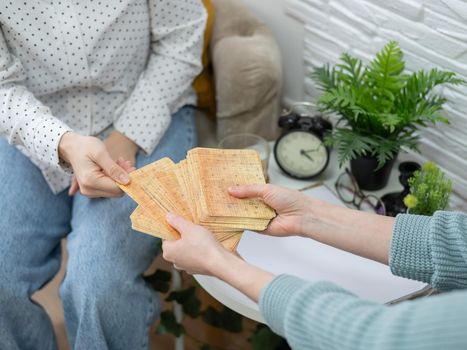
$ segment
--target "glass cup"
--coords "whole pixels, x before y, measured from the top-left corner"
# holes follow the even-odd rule
[[[244,133],[238,134],[232,134],[225,137],[219,142],[218,147],[222,149],[252,149],[256,150],[259,154],[262,164],[263,172],[266,182],[270,181],[269,180],[268,171],[268,167],[270,154],[270,150],[269,143],[263,138],[259,136],[254,134]]]

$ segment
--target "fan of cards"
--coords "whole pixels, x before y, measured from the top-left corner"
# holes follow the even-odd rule
[[[131,181],[129,185],[119,185],[131,198],[137,202],[138,206],[130,216],[133,229],[154,236],[164,239],[172,240],[180,238],[179,233],[166,223],[166,213],[171,212],[179,215],[210,230],[226,249],[235,251],[244,230],[264,230],[268,224],[275,216],[275,212],[259,199],[238,199],[229,195],[228,188],[233,186],[265,183],[261,161],[257,152],[253,150],[227,150],[204,148],[194,148],[188,152],[186,159],[175,164],[168,158],[163,158],[135,171],[130,174]]]

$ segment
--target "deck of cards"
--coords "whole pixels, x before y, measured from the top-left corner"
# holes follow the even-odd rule
[[[180,237],[177,231],[166,223],[166,214],[170,211],[210,230],[226,249],[235,251],[244,230],[264,230],[276,213],[259,199],[238,199],[229,195],[228,188],[233,186],[265,183],[261,161],[257,152],[253,150],[227,150],[203,148],[194,148],[188,152],[186,159],[175,164],[168,158],[163,158],[135,171],[130,174],[131,181],[129,185],[118,185],[139,205],[130,216],[133,229],[163,239],[174,240]]]

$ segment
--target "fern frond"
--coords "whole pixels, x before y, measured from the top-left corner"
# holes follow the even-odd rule
[[[358,119],[359,114],[354,93],[354,91],[351,87],[341,84],[333,88],[326,91],[320,96],[318,100],[318,104],[321,110],[325,112],[328,111],[336,111],[345,119],[349,122],[352,123]]]
[[[339,80],[347,83],[352,85],[356,88],[359,88],[362,82],[363,75],[364,71],[363,66],[361,60],[353,57],[346,53],[343,53],[341,56],[342,63],[336,66],[341,69],[337,73]]]
[[[400,149],[401,145],[399,140],[388,139],[382,138],[378,138],[377,144],[373,150],[373,154],[376,158],[378,162],[377,170],[383,167],[387,161],[391,160],[396,156]]]
[[[389,133],[393,133],[396,129],[396,127],[400,124],[402,120],[400,116],[398,114],[390,113],[379,114],[378,116],[380,119],[383,126],[387,129],[388,129]]]
[[[438,70],[439,69],[435,68],[428,73],[422,70],[412,74],[411,78],[415,76],[418,84],[417,91],[421,96],[422,98],[427,96],[431,92],[433,88],[439,85],[448,84],[456,85],[465,84],[465,81],[459,78],[456,78],[455,73],[451,72]]]
[[[425,100],[435,87],[440,85],[447,84],[457,85],[466,84],[464,80],[456,77],[455,73],[446,71],[441,71],[435,68],[428,72],[421,70],[410,75],[405,86],[400,92],[397,98],[396,106],[399,111],[406,111],[412,113],[417,113],[417,111],[420,107],[418,102]]]
[[[337,145],[339,156],[338,160],[341,166],[350,160],[358,157],[359,156],[370,155],[376,144],[375,138],[361,135],[352,130],[343,128],[337,128],[332,134],[328,134],[325,138],[325,143],[329,146]]]
[[[391,41],[375,56],[377,57],[370,62],[366,75],[369,86],[374,89],[375,97],[382,106],[391,107],[396,95],[405,84],[405,75],[403,74],[405,67],[402,52],[399,47],[397,42]]]
[[[336,70],[333,66],[332,69],[328,63],[322,67],[315,68],[311,74],[312,78],[316,81],[320,89],[324,91],[328,91],[337,87],[338,82],[337,77]]]
[[[341,85],[337,87],[332,89],[322,94],[318,101],[329,109],[339,109],[337,110],[343,109],[351,105],[355,104],[355,100],[354,96],[353,91],[348,89]]]

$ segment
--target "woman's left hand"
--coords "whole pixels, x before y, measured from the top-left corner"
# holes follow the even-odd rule
[[[164,241],[162,246],[163,248],[163,258],[168,261],[174,264],[175,268],[185,271],[190,274],[214,275],[216,266],[231,253],[226,250],[222,246],[207,229],[192,223],[177,215],[169,213],[167,216],[167,222],[181,234],[181,239],[174,241]]]
[[[227,250],[219,243],[209,231],[202,227],[192,223],[179,216],[168,214],[167,219],[168,223],[176,229],[181,235],[181,239],[174,241],[163,241],[163,256],[165,260],[173,263],[175,268],[186,271],[190,274],[198,274],[214,276],[229,284],[243,293],[256,302],[258,302],[261,291],[274,277],[271,273],[262,270],[249,264],[238,256]]]

